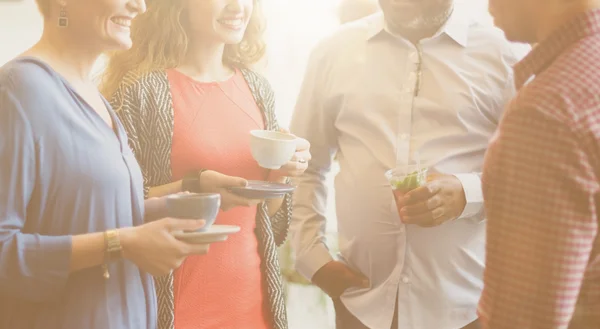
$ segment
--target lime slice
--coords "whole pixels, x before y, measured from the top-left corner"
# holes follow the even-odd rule
[[[392,187],[396,190],[410,191],[420,186],[424,183],[422,178],[422,174],[416,171],[407,175],[404,179],[400,180],[396,180],[391,182]]]

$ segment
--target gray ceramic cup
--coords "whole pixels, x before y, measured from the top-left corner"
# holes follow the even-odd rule
[[[190,193],[188,194],[176,194],[167,196],[166,203],[167,213],[169,217],[184,219],[202,219],[206,222],[204,227],[195,232],[200,232],[208,230],[215,222],[221,203],[221,198],[219,193]]]

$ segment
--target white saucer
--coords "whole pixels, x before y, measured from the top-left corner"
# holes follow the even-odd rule
[[[202,244],[206,244],[215,242],[219,242],[227,240],[229,234],[233,234],[239,232],[241,228],[239,226],[227,225],[213,225],[205,231],[199,232],[173,232],[173,236],[179,240],[184,241],[189,243]]]

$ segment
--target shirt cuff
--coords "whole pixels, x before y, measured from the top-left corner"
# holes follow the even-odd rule
[[[315,273],[325,265],[333,260],[333,258],[329,252],[328,248],[323,244],[319,243],[306,252],[298,255],[296,261],[296,271],[307,279],[311,280]]]
[[[466,204],[464,209],[462,213],[458,218],[460,219],[469,218],[474,216],[480,213],[483,207],[483,196],[481,184],[481,180],[479,175],[475,173],[467,173],[465,174],[454,174],[454,176],[458,178],[462,185],[465,195],[466,200]]]

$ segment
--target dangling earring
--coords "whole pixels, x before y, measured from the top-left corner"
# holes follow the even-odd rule
[[[66,1],[61,1],[60,4],[60,11],[58,21],[58,26],[64,28],[68,26],[68,21],[66,9]]]

